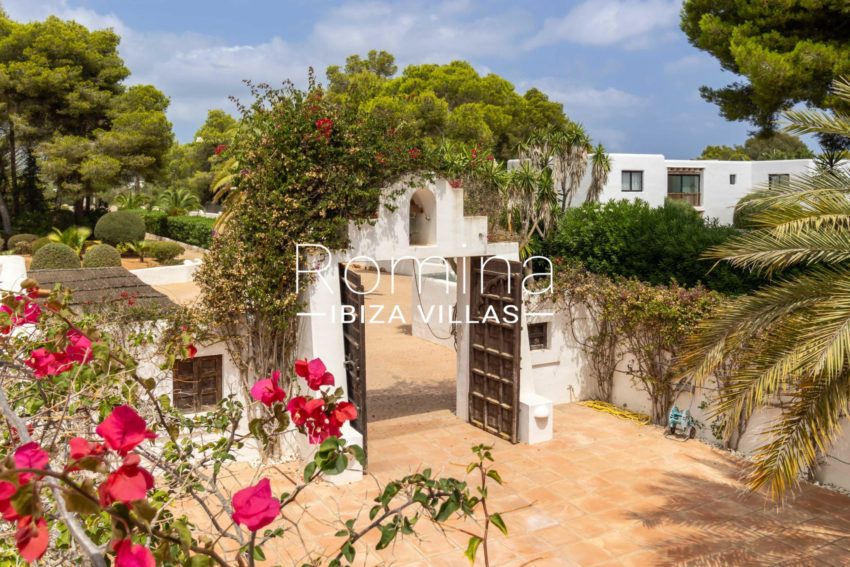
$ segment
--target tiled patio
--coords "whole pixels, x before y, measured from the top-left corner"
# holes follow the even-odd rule
[[[730,456],[698,442],[665,439],[658,428],[640,426],[575,404],[556,407],[555,440],[538,446],[510,445],[464,423],[448,412],[438,412],[370,424],[370,472],[381,482],[428,465],[446,475],[462,476],[473,444],[493,443],[497,467],[506,484],[491,491],[491,509],[502,512],[511,534],[506,538],[497,532],[491,541],[491,565],[850,565],[850,498],[807,484],[793,503],[778,511],[760,496],[744,492],[739,478],[741,467]],[[304,538],[301,543],[291,531],[285,545],[265,550],[271,564],[297,563],[305,558],[305,550],[332,549],[339,517],[352,518],[366,502],[358,525],[366,521],[366,512],[376,491],[373,478],[347,487],[320,486],[307,490],[300,500],[304,508],[290,518]],[[469,565],[462,555],[467,536],[449,528],[444,534],[422,523],[420,539],[407,538],[378,553],[362,547],[356,564],[426,566]],[[285,478],[271,476],[276,493],[285,490]]]

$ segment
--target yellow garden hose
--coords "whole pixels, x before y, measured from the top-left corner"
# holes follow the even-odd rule
[[[619,418],[631,421],[644,425],[649,424],[651,420],[650,416],[641,413],[628,410],[615,405],[611,403],[597,400],[586,400],[577,403],[583,406],[613,415]]]

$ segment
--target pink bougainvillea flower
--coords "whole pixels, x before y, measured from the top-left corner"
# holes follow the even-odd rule
[[[315,126],[318,131],[325,139],[329,139],[332,133],[333,124],[334,124],[333,120],[329,118],[323,118],[315,121]]]
[[[49,462],[50,456],[46,451],[42,450],[37,442],[32,441],[21,446],[14,452],[14,463],[16,468],[21,469],[34,469],[43,470]],[[19,476],[19,482],[23,484],[27,483],[34,475],[34,473],[21,473]]]
[[[54,376],[59,374],[70,368],[64,354],[51,352],[44,348],[39,348],[32,351],[29,358],[25,360],[25,364],[34,370],[35,378],[42,378],[48,376]]]
[[[19,520],[16,535],[16,546],[22,558],[29,563],[36,561],[42,557],[46,551],[49,541],[49,533],[46,521],[42,518],[38,518],[34,523],[32,516],[25,516]]]
[[[234,521],[245,526],[248,530],[255,532],[273,522],[280,512],[280,501],[272,496],[269,478],[263,478],[255,486],[250,486],[235,493],[232,499],[232,504],[234,511],[232,517]]]
[[[123,405],[114,408],[109,416],[97,426],[96,431],[106,442],[109,447],[124,456],[146,439],[153,439],[157,436],[148,429],[145,421],[134,409],[127,405]]]
[[[92,357],[92,344],[90,340],[77,329],[72,329],[68,330],[67,337],[68,344],[65,351],[66,359],[70,362],[74,362],[84,364],[90,361]]]
[[[28,324],[36,324],[42,313],[40,306],[36,303],[29,301],[29,298],[20,295],[15,297],[15,302],[23,304],[23,309],[21,313],[17,313],[18,310],[6,305],[0,305],[0,311],[9,314],[11,325],[3,326],[0,330],[0,334],[7,334],[11,331],[12,327]]]
[[[321,386],[334,385],[334,377],[326,368],[323,362],[318,357],[308,362],[307,360],[295,360],[295,373],[306,380],[309,388],[313,390],[318,390]]]
[[[18,513],[12,505],[11,502],[11,498],[16,494],[17,488],[14,484],[4,481],[0,481],[0,514],[2,514],[3,519],[9,521],[14,521],[18,519]]]
[[[350,421],[357,418],[357,410],[353,403],[342,401],[344,402],[338,402],[331,413],[330,420],[338,426],[341,426],[346,421]]]
[[[227,149],[227,145],[225,144],[220,144],[215,147],[214,152],[216,156],[220,155],[222,153]]]
[[[92,442],[80,437],[74,437],[69,442],[69,456],[71,460],[76,461],[92,456],[93,457],[98,457],[104,454],[107,450],[106,446],[100,443]]]
[[[113,545],[116,555],[114,567],[156,567],[156,561],[151,551],[142,545],[138,544],[133,544],[130,539],[125,539],[119,541]]]
[[[320,412],[323,415],[324,400],[320,398],[308,399],[302,396],[298,396],[291,399],[287,406],[287,411],[289,411],[293,423],[299,427],[303,425],[310,419],[315,419]]]
[[[190,359],[194,359],[198,351],[194,344],[189,344],[187,347],[187,354],[189,358]]]
[[[256,400],[269,407],[275,403],[284,401],[286,398],[286,392],[279,386],[280,372],[275,370],[269,377],[260,380],[253,385],[250,391],[251,396]]]
[[[141,459],[138,454],[130,454],[125,457],[121,466],[110,474],[105,483],[100,486],[101,505],[107,506],[116,501],[128,504],[145,498],[148,490],[154,486],[153,476],[145,469],[139,466]]]

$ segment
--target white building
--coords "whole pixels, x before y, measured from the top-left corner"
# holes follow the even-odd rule
[[[641,199],[653,206],[662,206],[666,198],[682,200],[691,204],[707,218],[716,218],[723,224],[731,224],[735,205],[743,196],[757,188],[777,184],[787,183],[791,177],[801,175],[814,169],[814,161],[809,159],[762,161],[676,160],[670,160],[659,154],[610,154],[612,167],[606,184],[600,198],[602,202],[623,199]],[[577,193],[571,202],[576,205],[584,202],[591,178],[589,168]]]

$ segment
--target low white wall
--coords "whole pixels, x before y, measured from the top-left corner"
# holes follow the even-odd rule
[[[183,264],[131,270],[141,281],[149,285],[163,285],[192,282],[194,274],[197,269],[201,264],[201,260],[186,260]]]

